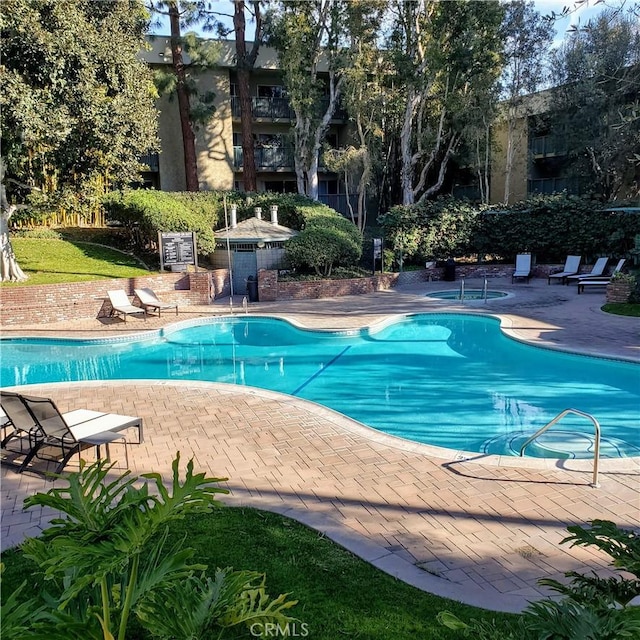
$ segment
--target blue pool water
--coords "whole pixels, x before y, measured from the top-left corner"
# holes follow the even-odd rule
[[[640,455],[640,364],[574,355],[527,346],[502,335],[497,319],[460,314],[423,314],[397,318],[373,330],[330,332],[301,330],[282,320],[255,317],[215,318],[191,326],[177,325],[151,337],[107,342],[40,339],[10,339],[1,341],[0,383],[3,387],[57,381],[136,379],[202,380],[260,387],[315,401],[389,434],[433,445],[474,452],[513,454],[527,437],[567,407],[593,414],[602,425],[604,457]],[[526,454],[541,457],[591,456],[593,426],[587,421],[570,415],[529,449]]]

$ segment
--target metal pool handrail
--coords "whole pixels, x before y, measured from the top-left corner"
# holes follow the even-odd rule
[[[598,482],[598,472],[600,452],[600,436],[601,430],[599,422],[594,416],[576,409],[569,408],[564,410],[548,423],[542,427],[526,440],[520,449],[519,455],[522,457],[527,446],[539,437],[543,433],[570,413],[587,418],[593,423],[595,432],[594,462],[593,473],[593,479],[591,485],[596,488],[600,486]]]
[[[461,281],[459,297],[460,301],[464,302],[464,296],[465,290],[464,292],[465,287],[464,278],[462,278]]]

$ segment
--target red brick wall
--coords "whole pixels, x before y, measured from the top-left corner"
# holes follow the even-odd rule
[[[108,290],[124,289],[131,297],[135,288],[150,288],[162,299],[183,306],[210,304],[211,299],[229,295],[229,285],[228,270],[221,269],[209,272],[203,271],[196,273],[169,273],[131,278],[114,279],[38,286],[7,286],[0,288],[1,314],[2,325],[28,324],[42,324],[67,320],[98,317],[109,310],[108,304],[105,300]]]

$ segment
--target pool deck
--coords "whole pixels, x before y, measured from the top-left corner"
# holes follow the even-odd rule
[[[196,470],[227,478],[231,494],[223,502],[277,511],[309,525],[385,571],[424,590],[489,609],[515,611],[548,593],[536,583],[542,577],[562,578],[564,571],[594,571],[611,576],[606,557],[597,550],[560,545],[568,526],[597,518],[612,520],[626,528],[640,529],[640,458],[601,461],[600,488],[590,487],[592,462],[537,460],[469,454],[411,443],[377,432],[320,405],[268,391],[218,384],[165,381],[118,381],[32,385],[30,394],[52,396],[63,411],[83,407],[143,417],[145,443],[128,447],[130,466],[134,475],[156,470],[169,478],[171,461],[179,450],[183,461],[194,458]],[[285,317],[304,327],[348,329],[369,325],[396,314],[430,312],[488,313],[502,317],[504,329],[513,337],[542,346],[640,362],[640,320],[603,313],[604,289],[578,295],[575,286],[548,285],[545,279],[512,285],[508,280],[489,280],[490,288],[515,293],[514,297],[465,304],[427,299],[427,292],[459,287],[459,283],[436,282],[344,298],[249,304],[248,313]],[[25,536],[37,535],[53,515],[45,510],[21,510],[24,497],[55,485],[43,476],[43,463],[18,475],[10,454],[2,451],[2,549],[18,544]],[[2,336],[108,337],[154,329],[177,321],[172,312],[160,319],[90,320],[43,326],[2,327]],[[206,315],[228,315],[229,299],[204,307],[181,308],[178,321]],[[234,305],[235,316],[244,314],[238,298]],[[467,280],[467,288],[480,288],[482,283]],[[122,448],[115,445],[111,456],[116,459]],[[77,468],[77,457],[66,468]]]

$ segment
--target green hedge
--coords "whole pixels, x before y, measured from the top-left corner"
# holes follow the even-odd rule
[[[197,235],[198,251],[202,254],[212,253],[215,247],[215,240],[210,219],[193,210],[173,194],[159,191],[147,190],[134,190],[123,192],[114,192],[105,198],[104,204],[109,220],[118,222],[131,230],[139,245],[146,247],[156,244],[159,231],[195,231]]]
[[[473,254],[498,256],[512,261],[516,254],[525,251],[535,253],[539,262],[563,262],[568,254],[578,254],[590,261],[601,255],[617,258],[626,257],[633,248],[636,235],[640,233],[640,215],[632,213],[612,213],[604,210],[604,205],[600,202],[563,194],[535,196],[508,207],[477,207],[468,202],[445,198],[409,206],[398,206],[379,218],[388,246],[401,247],[406,258],[418,261],[467,256]]]

